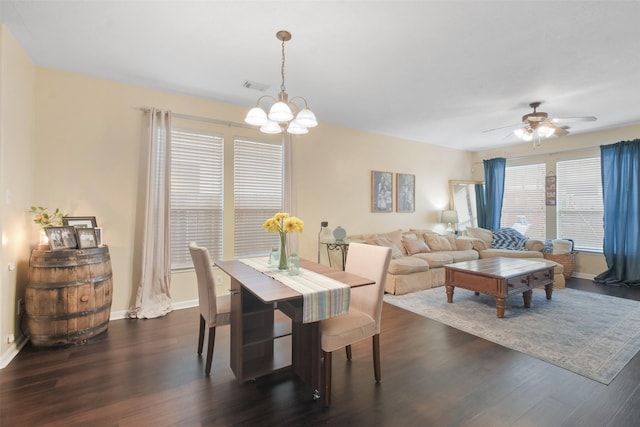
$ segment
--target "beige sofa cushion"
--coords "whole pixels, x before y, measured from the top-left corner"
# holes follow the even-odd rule
[[[444,254],[448,255],[452,258],[452,262],[458,262],[475,260],[479,258],[480,256],[478,251],[471,249],[467,250],[463,250],[447,251],[439,252],[439,254]]]
[[[445,265],[453,262],[453,258],[450,254],[441,252],[432,252],[430,253],[422,253],[414,255],[407,258],[416,258],[420,260],[425,261],[428,263],[430,269],[441,267]]]
[[[419,272],[427,271],[430,267],[428,263],[424,260],[414,257],[402,257],[400,258],[392,259],[389,265],[388,272],[389,274],[398,275],[409,274]]]
[[[405,255],[401,249],[397,247],[395,243],[388,238],[384,236],[379,236],[372,239],[373,244],[380,246],[385,246],[391,248],[392,252],[392,259],[402,257]]]
[[[538,251],[525,251],[502,249],[486,249],[480,252],[480,257],[483,258],[498,257],[521,258],[543,258],[543,253]]]
[[[449,251],[454,250],[449,240],[447,237],[439,235],[435,233],[424,233],[423,236],[425,242],[428,246],[433,252],[438,251]]]
[[[468,239],[463,236],[462,236],[455,239],[455,250],[459,251],[463,251],[472,250],[473,248],[473,241],[470,239]]]

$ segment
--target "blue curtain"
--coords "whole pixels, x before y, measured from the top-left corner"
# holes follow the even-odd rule
[[[483,161],[485,176],[485,198],[486,202],[485,213],[485,225],[480,227],[492,230],[500,228],[501,213],[503,200],[506,163],[506,158],[495,158]]]
[[[487,228],[486,206],[485,191],[485,184],[475,184],[476,206],[476,214],[478,227]]]
[[[604,216],[603,220],[604,228],[604,235],[603,248],[608,270],[595,277],[594,281],[604,284],[622,284],[636,286],[640,286],[640,242],[638,238],[640,229],[640,184],[640,138],[632,141],[625,141],[614,144],[601,146],[601,169],[603,193]]]

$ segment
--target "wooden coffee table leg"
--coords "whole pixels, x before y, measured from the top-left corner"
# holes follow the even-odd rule
[[[448,304],[453,302],[454,286],[450,285],[445,285],[446,289],[447,299]]]
[[[506,298],[502,297],[496,297],[496,302],[497,316],[498,318],[502,318],[504,317],[506,302]]]
[[[552,298],[553,287],[553,283],[545,285],[546,298],[549,300],[553,299]]]
[[[528,290],[523,292],[524,307],[526,308],[530,308],[531,304],[532,294],[532,290]]]

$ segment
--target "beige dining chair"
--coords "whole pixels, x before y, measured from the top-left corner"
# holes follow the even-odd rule
[[[216,327],[226,325],[230,323],[230,295],[216,296],[216,291],[212,266],[208,251],[205,247],[200,247],[192,241],[189,245],[189,249],[195,269],[198,286],[199,307],[200,315],[198,350],[198,355],[202,354],[205,332],[205,328],[208,327],[209,334],[208,339],[207,356],[205,370],[206,375],[210,375],[214,347]]]
[[[381,378],[380,361],[380,346],[379,337],[384,289],[388,267],[391,259],[391,247],[379,246],[356,243],[350,243],[344,271],[373,280],[375,284],[352,288],[348,314],[320,321],[321,346],[324,360],[324,405],[329,407],[331,399],[332,352],[341,348],[346,348],[347,359],[351,361],[351,344],[358,342],[369,337],[373,337],[373,356],[375,381],[379,382]]]

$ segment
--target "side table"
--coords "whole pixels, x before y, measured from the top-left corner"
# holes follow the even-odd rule
[[[346,263],[346,258],[347,256],[349,243],[344,241],[335,241],[331,242],[320,242],[321,244],[326,246],[327,250],[327,254],[329,262],[329,266],[333,267],[331,252],[339,252],[340,256],[341,263],[340,268],[344,271]]]

